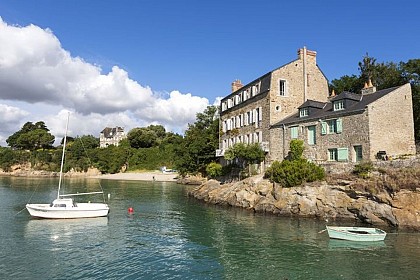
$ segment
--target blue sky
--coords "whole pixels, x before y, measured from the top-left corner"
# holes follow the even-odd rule
[[[358,74],[358,63],[367,52],[379,62],[398,62],[420,57],[420,21],[417,15],[420,5],[417,1],[333,1],[223,0],[204,1],[190,0],[135,1],[83,0],[55,1],[51,0],[24,1],[19,0],[0,0],[0,16],[2,20],[0,28],[0,117],[5,124],[0,129],[0,145],[5,146],[5,139],[28,121],[44,120],[55,136],[62,134],[67,110],[72,112],[70,127],[73,135],[92,134],[96,136],[106,126],[123,126],[127,129],[152,124],[162,124],[169,130],[182,133],[188,124],[195,121],[195,114],[230,92],[230,83],[239,78],[244,84],[296,58],[296,50],[304,46],[317,52],[317,62],[330,81],[345,75]]]

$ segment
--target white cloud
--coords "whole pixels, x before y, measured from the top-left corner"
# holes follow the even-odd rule
[[[0,118],[1,122],[0,129],[0,143],[5,143],[5,141],[8,137],[9,136],[15,132],[14,130],[16,126],[18,126],[24,117],[25,117],[30,114],[29,113],[16,107],[9,106],[4,104],[0,104]]]
[[[160,124],[169,130],[181,132],[186,128],[188,123],[194,122],[197,112],[201,112],[210,104],[206,98],[185,94],[175,90],[170,92],[169,97],[165,98],[154,92],[151,88],[142,86],[138,82],[131,79],[126,71],[115,65],[110,72],[103,74],[101,67],[85,62],[81,57],[72,57],[70,53],[63,49],[58,38],[48,29],[43,29],[35,25],[22,26],[12,26],[3,21],[0,16],[0,99],[10,103],[0,108],[0,117],[4,115],[1,122],[8,122],[8,133],[12,127],[14,132],[19,130],[25,121],[44,121],[53,134],[57,136],[64,128],[63,111],[68,110],[73,112],[72,117],[77,126],[73,128],[77,135],[91,134],[98,136],[100,131],[106,126],[123,126],[127,129],[155,124]],[[0,129],[0,144],[4,144],[5,131]],[[26,111],[13,106],[13,104],[25,104]],[[43,112],[44,107],[48,107],[48,112]]]

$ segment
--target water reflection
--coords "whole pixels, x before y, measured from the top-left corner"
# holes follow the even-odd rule
[[[386,246],[385,242],[383,241],[366,242],[366,241],[362,242],[352,241],[342,240],[330,239],[328,245],[329,249],[348,249],[367,250],[371,250],[384,247]]]
[[[33,219],[29,220],[25,228],[25,237],[30,238],[44,238],[49,235],[51,240],[55,240],[61,237],[77,235],[83,234],[85,235],[92,234],[96,234],[102,227],[106,227],[108,224],[108,217],[97,217],[99,218],[75,219]]]

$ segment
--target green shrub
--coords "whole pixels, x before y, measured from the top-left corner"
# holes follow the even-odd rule
[[[292,161],[301,159],[303,154],[304,148],[304,144],[302,140],[295,139],[290,141],[290,150],[288,155],[288,159]]]
[[[366,161],[358,164],[354,166],[353,174],[365,179],[369,177],[371,172],[374,168],[372,162],[368,161]]]
[[[284,187],[292,187],[300,185],[305,182],[311,182],[324,179],[325,177],[325,172],[323,168],[313,163],[309,162],[305,159],[292,160],[294,161],[286,160],[280,162],[276,161],[266,170],[265,177],[275,182],[280,183]]]
[[[206,168],[207,175],[211,178],[215,178],[222,175],[222,166],[220,164],[213,162],[212,162],[208,164]]]

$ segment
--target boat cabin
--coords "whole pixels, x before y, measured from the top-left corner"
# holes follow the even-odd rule
[[[59,199],[55,199],[50,205],[50,207],[64,208],[68,208],[77,207],[76,203],[70,198],[61,198]]]

